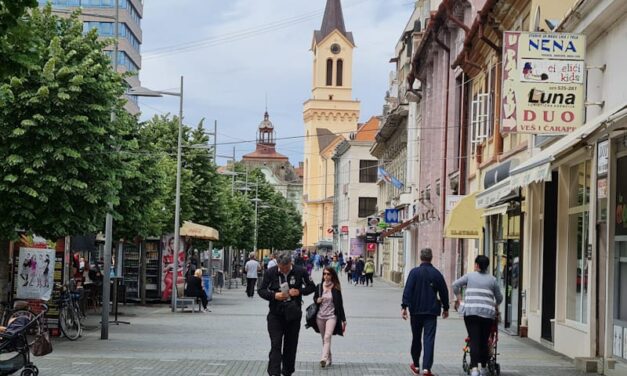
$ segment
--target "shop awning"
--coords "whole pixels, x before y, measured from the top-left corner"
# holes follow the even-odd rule
[[[419,218],[418,214],[412,218],[402,223],[395,226],[389,228],[380,233],[380,238],[384,238],[399,232],[403,230],[410,225],[415,222],[419,219]]]
[[[627,105],[623,104],[596,117],[574,131],[555,142],[548,147],[519,165],[511,171],[510,175],[511,181],[511,189],[515,189],[519,187],[524,187],[533,182],[549,181],[551,176],[551,163],[561,154],[568,151],[580,142],[584,140],[594,133],[607,122],[614,122],[627,115]]]
[[[214,241],[219,241],[219,232],[215,229],[211,227],[202,225],[187,221],[186,220],[180,230],[180,235],[182,236]]]
[[[446,219],[444,230],[444,237],[449,238],[464,238],[475,239],[480,238],[484,222],[483,215],[484,209],[477,209],[475,202],[477,197],[477,193],[473,193],[462,198],[451,210]]]
[[[506,213],[509,207],[508,203],[500,205],[486,208],[485,208],[483,213],[482,216],[485,217],[495,215],[501,215]]]
[[[500,201],[508,196],[512,194],[511,177],[509,177],[504,180],[494,185],[489,188],[477,193],[476,198],[476,208],[480,209],[488,207]]]

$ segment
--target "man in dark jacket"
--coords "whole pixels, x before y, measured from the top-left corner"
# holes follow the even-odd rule
[[[420,374],[419,362],[422,349],[423,330],[424,337],[423,376],[432,376],[431,369],[433,362],[434,347],[436,331],[437,319],[441,312],[444,319],[448,318],[449,302],[449,297],[446,283],[441,273],[431,263],[433,255],[431,248],[423,248],[420,253],[421,265],[412,269],[409,274],[403,293],[401,316],[406,321],[408,317],[408,308],[411,319],[412,337],[411,354],[413,362],[409,367],[415,376]]]
[[[267,316],[268,330],[271,342],[271,349],[269,355],[268,374],[272,376],[291,376],[295,370],[295,361],[302,315],[302,296],[311,294],[315,289],[315,285],[305,269],[292,264],[290,252],[283,252],[276,257],[277,266],[268,269],[264,275],[262,283],[258,290],[258,295],[269,302],[269,312]]]

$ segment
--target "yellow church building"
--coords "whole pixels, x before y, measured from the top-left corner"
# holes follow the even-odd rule
[[[352,132],[357,130],[360,111],[360,102],[352,99],[352,76],[354,41],[352,33],[346,31],[340,0],[327,0],[321,29],[314,32],[311,50],[313,54],[313,68],[312,97],[305,102],[303,112],[305,128],[303,199],[303,246],[309,249],[322,248],[331,248],[333,236],[332,220],[333,216],[334,174],[334,163],[331,158],[336,146]]]

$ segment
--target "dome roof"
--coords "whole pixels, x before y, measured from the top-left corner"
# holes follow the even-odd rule
[[[266,111],[264,115],[264,120],[260,123],[258,128],[261,129],[273,129],[273,125],[271,121],[269,119],[269,115],[267,111]]]

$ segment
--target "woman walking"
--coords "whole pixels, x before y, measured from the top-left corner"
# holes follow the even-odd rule
[[[459,308],[462,297],[461,291],[462,287],[466,287],[464,302],[461,311],[463,315],[468,334],[470,338],[471,376],[482,376],[487,375],[487,364],[489,357],[489,350],[488,343],[491,326],[497,315],[497,307],[501,304],[503,297],[498,285],[496,278],[488,273],[489,260],[487,256],[480,255],[476,257],[474,271],[463,276],[453,283],[453,290],[456,296],[455,309]],[[477,369],[479,364],[482,366],[481,370]]]
[[[369,257],[365,264],[364,270],[366,286],[369,286],[369,282],[371,287],[373,286],[373,277],[375,269],[374,261],[373,261],[372,257]]]
[[[346,318],[344,310],[340,283],[336,271],[331,267],[324,267],[323,272],[322,283],[317,286],[314,296],[314,300],[319,306],[314,329],[321,334],[323,346],[320,366],[324,368],[332,365],[331,342],[332,335],[338,335],[343,336],[346,326]]]

